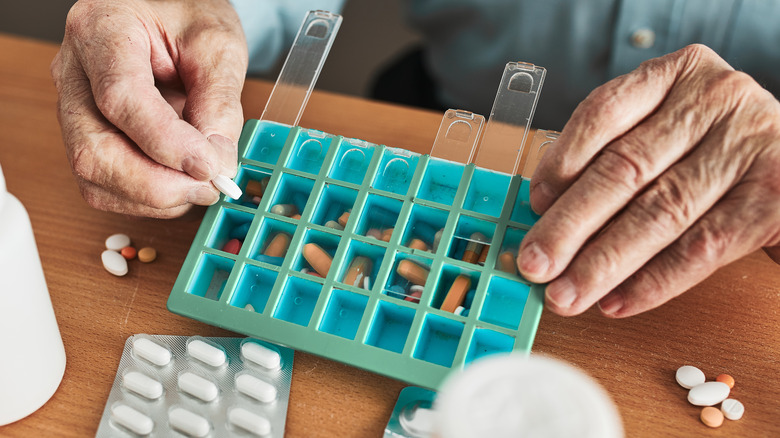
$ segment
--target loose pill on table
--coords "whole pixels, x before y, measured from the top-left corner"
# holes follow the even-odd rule
[[[126,259],[126,260],[130,260],[134,259],[137,255],[137,251],[134,247],[130,246],[129,246],[122,248],[120,251],[120,255]]]
[[[356,256],[350,264],[343,280],[343,283],[353,286],[359,287],[363,281],[371,272],[373,268],[373,264],[370,258],[363,256]]]
[[[696,367],[688,365],[679,367],[676,373],[676,380],[679,385],[686,389],[690,389],[705,382],[705,376],[703,372]]]
[[[215,383],[203,377],[188,371],[183,373],[178,376],[178,388],[182,391],[205,402],[210,402],[216,399],[219,391]]]
[[[123,377],[122,384],[124,388],[144,397],[151,400],[156,400],[163,394],[163,386],[159,381],[140,372],[134,371],[126,373]]]
[[[741,419],[744,413],[744,406],[742,403],[735,399],[728,398],[722,402],[721,407],[721,411],[725,417],[730,420],[737,420]]]
[[[110,250],[119,251],[123,248],[131,245],[130,237],[125,234],[121,233],[117,233],[110,236],[106,239],[105,244],[106,248]]]
[[[716,381],[724,383],[729,386],[732,390],[735,384],[735,381],[733,377],[727,374],[721,374],[716,377]]]
[[[337,230],[342,231],[344,230],[344,226],[342,226],[339,222],[331,220],[328,220],[324,225],[325,227]]]
[[[280,215],[290,217],[299,213],[297,207],[293,204],[278,204],[271,207],[271,213]]]
[[[688,401],[692,404],[698,406],[712,406],[721,402],[729,396],[730,388],[724,383],[720,382],[710,381],[711,382],[706,382],[693,387],[689,390]]]
[[[224,175],[217,175],[211,182],[218,190],[226,196],[232,199],[237,200],[242,196],[242,190],[233,180],[228,177]]]
[[[246,431],[257,436],[268,436],[271,432],[271,424],[267,418],[239,407],[232,409],[228,412],[228,421],[235,427]]]
[[[171,427],[187,435],[199,438],[207,436],[211,430],[211,426],[207,419],[202,416],[181,407],[177,407],[170,410],[168,414],[169,423]]]
[[[165,366],[170,362],[172,355],[170,350],[147,338],[141,337],[135,337],[132,343],[133,351],[136,355],[149,362],[158,366]]]
[[[453,313],[463,302],[466,295],[471,287],[471,279],[469,276],[461,274],[456,277],[448,291],[441,306],[441,310]]]
[[[349,219],[350,215],[350,213],[348,212],[344,212],[338,219],[337,221],[342,227],[346,227],[346,225]]]
[[[499,269],[504,272],[515,275],[517,274],[517,267],[514,254],[510,251],[503,251],[499,256]]]
[[[240,250],[242,245],[240,240],[234,238],[227,241],[222,247],[222,251],[232,254],[237,255]]]
[[[269,403],[274,401],[277,397],[277,390],[275,386],[249,374],[242,374],[236,377],[235,386],[238,391],[252,398],[264,403]]]
[[[128,267],[127,260],[118,252],[114,250],[106,250],[101,253],[101,258],[103,266],[108,272],[116,276],[125,276],[128,272]]]
[[[423,251],[429,251],[429,247],[428,246],[425,242],[420,239],[416,238],[415,238],[410,241],[408,247],[412,249],[417,249]]]
[[[463,255],[462,260],[469,263],[473,264],[477,262],[482,251],[485,245],[484,243],[487,239],[485,235],[479,232],[474,232],[470,237]]]
[[[402,277],[414,284],[420,285],[424,285],[427,280],[429,270],[410,260],[402,260],[397,264],[396,272]]]
[[[711,406],[703,407],[700,417],[702,422],[706,425],[710,427],[715,428],[720,427],[723,423],[724,415],[721,411],[716,408]]]
[[[244,358],[264,368],[271,370],[278,369],[281,365],[281,357],[278,351],[271,349],[259,344],[258,342],[245,342],[241,347],[241,352]]]
[[[157,253],[155,249],[150,247],[145,247],[138,251],[138,261],[145,263],[149,263],[155,260],[157,256]]]
[[[150,417],[139,411],[131,407],[124,404],[117,404],[111,408],[111,420],[115,423],[125,428],[138,435],[148,435],[153,431],[154,423]]]
[[[199,339],[195,339],[187,343],[187,351],[190,356],[206,364],[214,367],[218,367],[224,364],[227,360],[226,353],[221,349]]]
[[[326,277],[330,268],[332,261],[332,257],[323,249],[318,245],[314,243],[307,243],[303,248],[303,255],[305,259],[319,275]]]
[[[271,241],[265,249],[263,255],[271,257],[284,257],[288,249],[291,240],[291,236],[287,233],[283,232],[280,232],[275,235]]]

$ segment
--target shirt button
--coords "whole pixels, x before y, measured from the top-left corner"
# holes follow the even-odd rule
[[[641,28],[632,33],[630,39],[631,43],[635,48],[644,49],[651,48],[654,44],[656,35],[654,31],[650,29],[646,28]]]

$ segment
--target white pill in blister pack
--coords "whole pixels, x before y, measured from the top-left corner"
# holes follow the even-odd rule
[[[261,437],[269,435],[271,432],[271,424],[265,417],[258,415],[241,408],[234,408],[228,414],[228,419],[231,425],[233,426]]]
[[[133,352],[140,357],[158,366],[165,366],[171,361],[171,352],[167,349],[159,344],[145,337],[136,337],[133,341]]]
[[[217,385],[205,378],[191,372],[186,372],[179,375],[178,380],[178,386],[180,390],[205,402],[210,402],[216,399],[219,391],[218,390]]]
[[[111,420],[121,426],[138,435],[148,435],[153,431],[154,423],[150,417],[129,406],[122,404],[117,404],[111,408]]]
[[[281,358],[279,352],[252,341],[247,341],[242,344],[241,348],[241,352],[244,358],[264,368],[271,370],[279,368],[281,364]]]
[[[202,416],[191,411],[177,406],[169,411],[168,420],[172,428],[173,428],[191,437],[204,437],[210,433],[211,426],[208,420]]]
[[[277,391],[274,386],[260,379],[249,374],[242,374],[236,377],[236,389],[240,392],[264,403],[269,403],[275,400],[277,396]]]
[[[189,355],[211,366],[218,367],[224,364],[226,360],[225,352],[219,348],[205,342],[205,341],[198,339],[194,339],[187,344],[187,350]]]
[[[158,399],[163,393],[163,387],[161,383],[155,379],[137,371],[131,371],[124,374],[122,384],[124,388],[151,400]]]

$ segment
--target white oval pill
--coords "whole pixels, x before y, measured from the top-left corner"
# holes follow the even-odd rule
[[[177,407],[170,410],[168,418],[171,427],[187,435],[194,437],[204,437],[209,434],[211,427],[207,419],[197,414],[183,408]]]
[[[695,386],[699,385],[705,382],[705,376],[703,372],[699,369],[693,366],[686,365],[679,368],[676,373],[676,380],[683,388],[690,389]]]
[[[712,406],[723,401],[728,397],[730,390],[727,384],[715,381],[711,381],[709,382],[705,382],[690,389],[688,396],[688,401],[692,404],[698,406]]]
[[[205,402],[213,401],[218,396],[218,388],[214,383],[207,379],[191,372],[185,372],[178,376],[178,386],[180,390]]]
[[[234,408],[228,412],[228,421],[234,426],[258,436],[264,436],[270,434],[271,430],[271,425],[268,419],[242,408]]]
[[[724,400],[721,406],[721,410],[725,417],[730,420],[737,420],[741,419],[744,413],[744,405],[740,402],[738,400],[729,398],[729,399]]]
[[[261,402],[269,403],[275,400],[277,396],[277,389],[272,385],[260,379],[248,374],[242,374],[236,377],[235,386],[238,391]]]
[[[241,347],[242,355],[248,360],[267,369],[273,370],[279,368],[281,363],[281,358],[279,352],[261,345],[255,342],[245,342]]]
[[[158,381],[140,372],[134,371],[124,374],[122,383],[123,387],[144,397],[151,400],[155,400],[161,396],[163,392],[163,385]]]
[[[212,181],[213,185],[222,193],[226,195],[226,196],[235,200],[239,199],[242,195],[242,191],[240,187],[231,179],[226,176],[222,175],[217,175]]]
[[[132,344],[133,352],[138,356],[156,365],[161,366],[167,365],[171,359],[171,353],[168,349],[157,343],[147,338],[141,337],[134,337]]]
[[[116,276],[123,276],[127,274],[128,268],[127,260],[118,252],[114,250],[106,250],[101,253],[101,258],[103,266],[108,272]]]
[[[106,239],[105,244],[106,248],[110,250],[119,251],[125,247],[130,246],[131,242],[130,237],[125,234],[118,233],[110,236]]]
[[[150,417],[131,407],[123,404],[119,404],[111,407],[111,420],[138,435],[147,435],[152,432],[154,425],[153,421]]]
[[[190,341],[187,345],[187,350],[189,355],[209,365],[216,367],[223,365],[226,360],[226,355],[224,351],[208,343],[198,339]]]

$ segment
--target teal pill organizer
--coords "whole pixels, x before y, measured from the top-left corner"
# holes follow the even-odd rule
[[[167,302],[172,312],[277,344],[319,355],[434,390],[452,369],[460,369],[477,358],[499,352],[530,351],[543,307],[543,286],[528,282],[502,262],[502,254],[515,260],[520,241],[538,217],[530,209],[528,179],[515,174],[522,151],[511,150],[506,172],[481,168],[480,163],[497,157],[501,144],[489,139],[509,135],[515,145],[523,143],[543,79],[545,69],[522,63],[508,63],[490,119],[483,132],[484,117],[467,112],[447,110],[431,153],[426,155],[295,126],[317,74],[304,78],[309,90],[298,95],[280,86],[294,66],[303,33],[299,34],[261,120],[248,120],[240,137],[238,171],[235,181],[246,194],[236,201],[223,196],[206,213]],[[286,123],[267,120],[267,114],[282,95],[294,110]],[[524,169],[528,170],[555,134],[541,130],[535,138]],[[302,253],[314,244],[332,259],[329,269],[313,266]],[[270,257],[268,245],[281,235],[287,249]],[[242,243],[237,254],[222,250],[233,238]],[[482,141],[475,161],[471,162],[480,137]],[[284,120],[277,110],[274,120]]]

